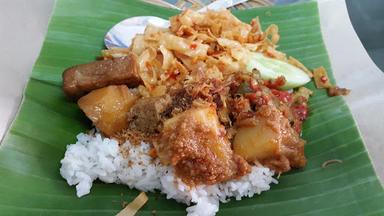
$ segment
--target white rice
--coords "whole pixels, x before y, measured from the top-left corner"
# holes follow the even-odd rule
[[[126,159],[119,149],[118,141],[112,139],[104,138],[98,133],[86,134],[82,133],[77,136],[77,142],[67,146],[67,150],[64,157],[61,161],[60,173],[67,181],[68,185],[76,185],[77,196],[80,197],[90,193],[93,181],[97,179],[107,183],[115,183],[124,184],[131,188],[135,188],[141,191],[153,191],[158,190],[162,193],[166,194],[167,199],[173,199],[177,201],[191,206],[186,209],[189,216],[214,216],[219,209],[219,202],[227,202],[232,197],[239,201],[242,197],[251,197],[262,192],[270,189],[270,183],[278,183],[273,177],[274,172],[267,168],[253,166],[251,173],[239,179],[215,185],[202,185],[192,188],[184,184],[180,179],[175,176],[171,167],[163,166],[158,160],[154,160],[147,154],[150,148],[150,144],[132,145],[128,142],[120,146],[130,153]]]

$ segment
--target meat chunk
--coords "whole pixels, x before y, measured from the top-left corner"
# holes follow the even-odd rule
[[[166,117],[171,117],[174,115],[184,111],[190,108],[192,104],[194,98],[184,89],[177,89],[170,92],[170,96],[172,100],[172,102],[170,106],[161,114]]]
[[[134,54],[130,54],[127,56],[114,59],[102,60],[80,65],[77,65],[67,69],[63,73],[63,89],[65,94],[69,99],[76,100],[90,91],[110,85],[119,85],[124,84],[130,87],[137,87],[142,81],[138,73],[138,65],[137,58]]]
[[[138,97],[129,90],[127,86],[123,85],[117,86],[110,86],[95,90],[86,95],[82,97],[77,101],[79,106],[87,116],[103,134],[110,137],[128,126],[127,118],[126,116],[129,110],[137,99]]]
[[[169,95],[164,96],[144,98],[137,101],[128,114],[129,128],[143,133],[150,134],[159,132],[163,118],[162,114],[170,105],[172,101]]]
[[[263,105],[254,116],[237,123],[238,128],[233,143],[234,152],[245,158],[249,162],[258,162],[278,172],[284,172],[288,171],[292,168],[297,168],[304,167],[306,163],[306,159],[304,155],[304,142],[290,125],[288,120],[274,105]]]
[[[250,171],[250,167],[246,161],[242,158],[233,154],[229,140],[226,138],[225,129],[219,122],[215,107],[216,106],[208,105],[207,106],[195,107],[181,113],[172,118],[165,121],[162,133],[161,140],[155,144],[155,148],[162,163],[167,164],[171,164],[175,169],[177,176],[181,177],[184,182],[191,185],[198,184],[213,184],[244,175]]]

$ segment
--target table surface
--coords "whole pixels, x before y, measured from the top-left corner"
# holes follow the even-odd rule
[[[384,130],[384,112],[384,75],[371,60],[356,34],[350,22],[344,0],[318,0],[323,36],[330,58],[334,73],[339,85],[351,88],[353,93],[345,98],[357,122],[366,145],[375,166],[376,170],[383,183],[384,177],[384,140],[381,135]],[[3,1],[0,10],[0,39],[3,43],[0,55],[1,75],[0,84],[0,138],[3,136],[17,112],[22,96],[22,92],[42,45],[54,4],[54,0],[17,0],[13,1]]]

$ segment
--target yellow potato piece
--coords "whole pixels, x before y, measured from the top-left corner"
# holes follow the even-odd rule
[[[129,90],[127,86],[123,85],[116,86],[115,84],[110,86],[95,90],[84,96],[77,101],[79,106],[87,116],[101,132],[107,136],[112,136],[116,133],[127,127],[128,124],[126,115],[129,110],[133,105],[138,98],[138,97]]]
[[[238,129],[234,139],[233,146],[234,152],[242,157],[249,162],[259,161],[264,159],[274,157],[280,154],[279,146],[282,138],[280,130],[281,129],[273,128],[263,120],[256,120],[255,126],[243,127]]]

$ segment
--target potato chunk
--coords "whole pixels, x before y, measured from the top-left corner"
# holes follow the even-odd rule
[[[281,137],[280,130],[276,130],[276,129],[269,126],[266,121],[260,118],[256,118],[254,121],[254,126],[249,126],[241,127],[238,129],[234,139],[233,147],[235,153],[241,156],[248,161],[262,160],[266,158],[273,157],[279,154],[279,145],[281,141]]]
[[[233,143],[233,148],[235,153],[241,156],[249,162],[260,163],[278,172],[284,172],[288,171],[292,168],[299,168],[305,166],[306,162],[306,159],[304,155],[304,142],[291,126],[287,118],[283,116],[281,112],[274,105],[265,105],[260,108],[256,115],[251,118],[243,120],[237,123],[238,128]]]
[[[79,106],[87,116],[101,132],[107,136],[113,136],[115,133],[120,131],[128,126],[128,123],[126,115],[129,110],[133,105],[138,98],[138,97],[129,90],[127,86],[123,85],[116,86],[115,84],[110,86],[95,90],[82,97],[78,101]]]

